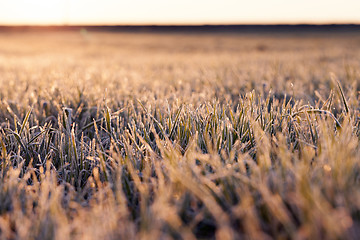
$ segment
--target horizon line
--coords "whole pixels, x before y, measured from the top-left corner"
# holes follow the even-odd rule
[[[134,23],[116,24],[118,23],[111,24],[103,23],[105,24],[99,23],[91,23],[87,24],[83,23],[75,24],[63,24],[65,23],[59,24],[9,24],[5,23],[5,24],[0,23],[0,27],[148,27],[180,27],[187,26],[191,27],[202,26],[360,26],[360,21],[356,23],[352,22],[346,22],[340,23],[336,22],[316,23],[303,22],[293,23],[291,22],[287,23],[283,22],[265,23],[205,23],[170,23],[166,24],[160,23],[143,23],[145,24],[138,23]]]
[[[222,21],[216,22],[208,21],[204,21],[186,22],[188,21],[180,22],[140,22],[101,22],[69,22],[65,21],[59,22],[51,22],[47,23],[41,22],[0,22],[0,26],[190,26],[219,25],[223,26],[228,25],[360,25],[360,20],[348,20],[338,21],[334,20],[322,21],[299,20],[295,21]]]

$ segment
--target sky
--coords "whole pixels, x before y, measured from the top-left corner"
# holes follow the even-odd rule
[[[169,0],[48,0],[0,0],[0,25],[42,25],[85,24],[158,24],[271,24],[288,23],[292,24],[305,23],[360,23],[360,0],[240,0],[183,0],[179,1]]]

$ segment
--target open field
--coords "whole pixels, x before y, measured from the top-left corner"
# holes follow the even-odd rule
[[[97,33],[84,31],[77,32],[0,32],[0,239],[268,239],[357,239],[360,233],[360,33],[263,34],[209,34]]]

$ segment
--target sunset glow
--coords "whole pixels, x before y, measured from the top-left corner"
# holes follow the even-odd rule
[[[315,2],[310,0],[300,1],[289,1],[281,0],[267,1],[263,0],[249,1],[237,1],[233,0],[217,1],[208,1],[202,0],[194,2],[189,0],[179,1],[167,1],[163,0],[147,1],[143,0],[127,1],[119,1],[109,0],[103,1],[87,0],[78,0],[74,1],[66,0],[54,0],[50,1],[42,0],[18,0],[8,1],[0,0],[0,24],[21,25],[38,24],[42,25],[83,24],[230,24],[255,23],[360,23],[360,2],[355,0],[335,1],[320,0]]]

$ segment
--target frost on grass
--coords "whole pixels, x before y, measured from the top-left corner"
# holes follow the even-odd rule
[[[360,137],[359,72],[359,37],[317,36],[289,37],[219,35],[144,35],[91,33],[86,40],[76,33],[16,33],[0,39],[0,122],[0,239],[209,239],[261,239],[284,238],[311,239],[352,239],[359,235],[360,227],[360,158],[359,141]],[[266,44],[266,52],[258,48]]]

